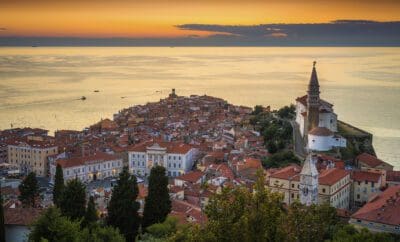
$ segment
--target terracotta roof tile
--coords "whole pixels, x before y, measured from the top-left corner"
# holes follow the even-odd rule
[[[371,198],[369,202],[366,204],[354,214],[353,213],[352,218],[357,219],[392,225],[396,226],[400,226],[400,186],[394,186],[390,187],[383,192]]]
[[[375,182],[375,183],[379,182],[379,180],[381,176],[381,174],[375,172],[363,171],[353,171],[352,174],[352,178],[354,181],[358,181],[362,182],[366,181],[371,182]]]
[[[367,153],[362,153],[356,157],[356,160],[368,165],[368,166],[373,167],[379,166],[380,165],[384,163],[383,161],[374,156]]]

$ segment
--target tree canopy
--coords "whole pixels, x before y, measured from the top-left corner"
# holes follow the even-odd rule
[[[145,204],[143,218],[142,226],[145,228],[153,224],[158,223],[162,223],[167,217],[171,210],[171,203],[169,195],[168,184],[168,178],[165,173],[167,172],[164,167],[160,166],[156,166],[151,169],[149,178],[148,195],[145,200]]]
[[[75,179],[68,181],[63,193],[62,198],[60,202],[60,208],[63,215],[68,217],[72,219],[80,219],[85,216],[86,206],[86,190],[85,185],[76,178]]]
[[[18,197],[22,204],[27,207],[35,207],[36,203],[36,199],[38,198],[39,194],[39,188],[35,173],[31,171],[28,175],[22,182],[19,186],[20,195]]]
[[[98,219],[97,211],[95,207],[95,204],[93,196],[90,196],[89,201],[87,206],[86,211],[84,218],[82,222],[83,227],[91,227]]]
[[[50,207],[35,221],[31,228],[31,231],[29,235],[29,241],[38,242],[48,241],[53,242],[124,242],[125,240],[123,236],[119,233],[117,229],[110,227],[102,227],[98,225],[92,226],[90,230],[87,228],[81,230],[80,221],[75,220],[71,220],[67,217],[63,216],[58,208],[54,207]]]
[[[55,177],[55,181],[53,191],[53,202],[58,208],[60,205],[60,204],[65,185],[64,186],[64,181],[62,167],[58,164],[57,163]]]
[[[135,176],[129,174],[128,168],[124,167],[122,172],[119,175],[119,179],[116,186],[113,188],[112,195],[111,199],[108,205],[108,212],[107,223],[112,226],[119,229],[119,230],[125,237],[127,241],[134,241],[139,229],[140,223],[140,218],[138,212],[140,205],[136,200],[138,195],[138,188],[136,178]]]

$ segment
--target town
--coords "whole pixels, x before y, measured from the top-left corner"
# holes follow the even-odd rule
[[[393,166],[378,158],[373,148],[371,134],[338,119],[332,104],[322,99],[316,66],[314,61],[308,86],[304,96],[293,98],[294,104],[273,111],[270,107],[257,106],[253,108],[233,105],[220,98],[204,95],[178,96],[179,90],[172,89],[169,96],[159,101],[130,107],[119,111],[110,119],[104,119],[82,130],[57,130],[52,137],[47,130],[35,128],[16,128],[0,131],[1,194],[3,201],[6,235],[9,241],[23,241],[30,232],[30,225],[39,218],[46,209],[54,205],[53,189],[57,179],[57,170],[61,168],[65,184],[77,180],[84,184],[86,200],[93,199],[98,218],[107,218],[114,187],[119,183],[119,176],[125,168],[136,179],[138,187],[137,198],[139,215],[145,214],[146,198],[149,193],[152,170],[157,167],[163,167],[168,181],[168,191],[171,204],[170,217],[175,217],[180,224],[196,224],[201,226],[209,220],[205,211],[211,199],[226,188],[244,187],[252,192],[262,170],[263,184],[267,190],[281,195],[285,206],[298,203],[308,206],[327,204],[336,209],[337,217],[359,230],[365,228],[374,233],[381,232],[395,234],[400,234],[400,193],[400,171],[395,171]],[[20,200],[21,194],[20,186],[30,174],[35,174],[38,185],[39,195],[35,200],[35,206],[27,206]]]

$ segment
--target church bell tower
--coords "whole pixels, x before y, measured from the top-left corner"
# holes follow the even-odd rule
[[[319,85],[315,64],[316,66],[316,61],[313,62],[313,67],[311,76],[310,81],[308,86],[307,97],[307,131],[309,131],[313,129],[314,128],[319,126],[319,117],[320,95]]]
[[[318,179],[319,175],[316,166],[317,158],[311,151],[305,161],[302,168],[300,175],[299,194],[300,192],[300,202],[308,206],[318,203],[318,189],[319,183]]]

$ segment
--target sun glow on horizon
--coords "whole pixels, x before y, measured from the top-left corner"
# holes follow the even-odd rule
[[[349,1],[336,3],[321,1],[307,1],[300,3],[293,1],[250,1],[246,2],[236,1],[183,1],[179,0],[171,1],[160,0],[143,2],[120,0],[110,2],[101,0],[95,1],[52,1],[44,0],[32,1],[24,0],[18,1],[4,0],[0,9],[0,36],[75,37],[106,37],[165,38],[184,37],[189,36],[204,37],[214,34],[206,31],[183,30],[176,27],[176,25],[197,23],[204,24],[245,25],[254,25],[272,23],[315,23],[328,22],[338,19],[364,19],[382,21],[390,21],[399,20],[400,3],[393,1],[383,1],[379,2],[367,1]]]

